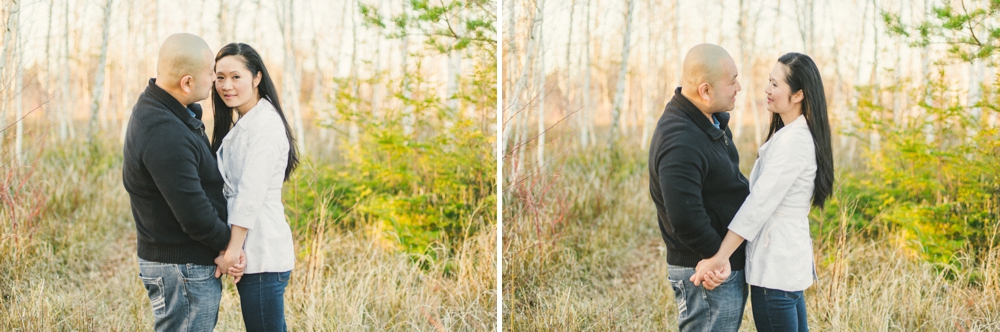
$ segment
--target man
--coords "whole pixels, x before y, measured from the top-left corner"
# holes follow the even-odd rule
[[[140,275],[151,302],[157,331],[212,331],[216,324],[221,294],[221,282],[215,277],[216,269],[215,260],[228,245],[231,234],[226,222],[227,214],[226,201],[223,195],[223,182],[201,121],[202,109],[196,102],[208,97],[215,80],[213,54],[206,42],[199,37],[189,34],[173,34],[164,41],[159,51],[156,78],[150,79],[149,84],[136,103],[128,126],[124,147],[123,183],[129,195],[137,232],[137,247]]]
[[[749,193],[748,182],[739,169],[739,158],[728,124],[730,111],[734,109],[736,93],[740,91],[735,63],[729,54],[718,45],[700,44],[691,49],[684,59],[681,85],[667,105],[656,126],[649,151],[650,192],[656,207],[660,231],[666,245],[669,278],[678,305],[678,322],[680,331],[738,331],[747,295],[743,268],[745,261],[744,244],[731,256],[729,269],[721,271],[721,279],[706,278],[702,288],[691,279],[699,262],[716,254],[732,219]]]

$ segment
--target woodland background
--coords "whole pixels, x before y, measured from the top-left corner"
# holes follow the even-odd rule
[[[496,325],[496,160],[495,155],[497,83],[495,2],[483,0],[341,0],[337,1],[249,0],[120,1],[2,0],[0,60],[0,259],[0,330],[141,330],[153,325],[147,294],[137,276],[134,223],[121,180],[121,144],[133,103],[155,73],[156,54],[164,37],[186,31],[203,37],[215,51],[230,42],[245,42],[259,51],[278,86],[303,162],[284,187],[283,198],[298,257],[285,298],[290,330],[484,330]],[[238,297],[231,282],[225,282],[219,330],[242,330]],[[211,110],[202,117],[212,129]]]
[[[744,174],[748,174],[765,136],[769,119],[763,87],[777,58],[790,51],[811,55],[822,72],[832,126],[836,174],[835,192],[824,209],[813,209],[810,217],[819,281],[806,291],[810,327],[816,330],[940,330],[967,331],[1000,329],[1000,250],[997,237],[1000,190],[1000,147],[997,126],[1000,84],[995,67],[1000,59],[1000,0],[891,0],[807,1],[712,0],[699,2],[634,0],[504,0],[503,51],[503,232],[504,328],[511,330],[676,330],[676,306],[667,276],[664,248],[648,191],[647,148],[656,122],[674,90],[685,51],[705,41],[725,47],[736,61],[742,88],[730,121]],[[753,323],[748,308],[742,327],[751,331]]]

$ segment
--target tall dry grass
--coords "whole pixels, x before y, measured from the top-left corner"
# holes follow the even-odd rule
[[[648,194],[647,154],[636,147],[638,142],[626,142],[627,148],[614,153],[601,148],[580,150],[558,141],[551,149],[557,151],[544,172],[535,171],[529,160],[521,170],[510,169],[516,160],[508,159],[505,177],[503,240],[504,326],[509,331],[557,330],[562,331],[633,331],[676,330],[677,309],[667,277],[665,248],[658,229],[654,206]],[[900,239],[888,236],[874,238],[842,227],[813,239],[819,280],[805,292],[810,329],[820,331],[1000,331],[1000,248],[966,257],[972,269],[954,272],[952,277],[918,258]],[[754,331],[749,301],[740,330]],[[742,159],[750,158],[755,148],[741,145]],[[837,196],[842,201],[850,201],[850,197]],[[844,224],[846,214],[838,220]]]
[[[138,276],[134,226],[127,194],[121,184],[121,147],[109,136],[91,150],[82,142],[66,142],[44,148],[31,166],[5,168],[0,209],[0,323],[1,331],[46,331],[51,330],[122,331],[150,330],[153,322],[149,300]],[[376,235],[363,226],[348,230],[324,224],[321,218],[308,229],[295,232],[297,259],[286,293],[286,320],[291,331],[405,330],[436,331],[488,330],[495,326],[495,232],[480,232],[454,250],[448,267],[433,263],[422,269],[408,256],[381,244]],[[221,331],[243,331],[238,295],[231,281],[225,281],[217,329]],[[310,167],[301,167],[296,176],[309,178]]]

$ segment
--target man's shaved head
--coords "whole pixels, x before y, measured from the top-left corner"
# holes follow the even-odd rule
[[[702,83],[708,83],[714,85],[721,79],[725,78],[725,63],[733,60],[727,51],[718,45],[710,44],[699,44],[691,49],[684,58],[682,76],[682,87],[690,87],[694,89]]]
[[[202,100],[208,97],[214,83],[214,55],[206,42],[201,38],[195,35],[184,33],[179,33],[168,36],[162,44],[158,56],[156,85],[160,87],[185,105]]]
[[[195,35],[186,33],[177,33],[166,38],[159,51],[157,66],[157,81],[165,84],[176,85],[183,76],[188,75],[196,76],[204,73],[206,66],[213,66],[214,57],[211,50],[206,42],[201,38]]]
[[[734,60],[727,51],[718,45],[710,44],[699,44],[690,49],[684,59],[682,72],[681,87],[682,94],[703,112],[707,114],[730,111],[735,107],[735,95],[741,89],[736,78],[738,72]]]

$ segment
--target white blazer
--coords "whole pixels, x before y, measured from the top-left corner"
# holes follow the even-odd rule
[[[785,291],[803,291],[812,284],[814,277],[814,263],[808,216],[814,189],[814,181],[817,169],[814,142],[804,116],[799,117],[775,133],[758,151],[759,156],[754,165],[750,178],[750,193],[730,224],[728,228],[747,240],[745,275],[748,284],[756,286]]]
[[[228,224],[247,228],[248,232],[244,247],[247,258],[245,273],[280,272],[290,271],[294,266],[294,252],[291,231],[285,217],[281,196],[283,181],[290,147],[282,120],[273,106],[266,98],[261,98],[257,105],[240,118],[225,137],[217,154],[219,169],[225,181],[224,191],[228,206]]]

